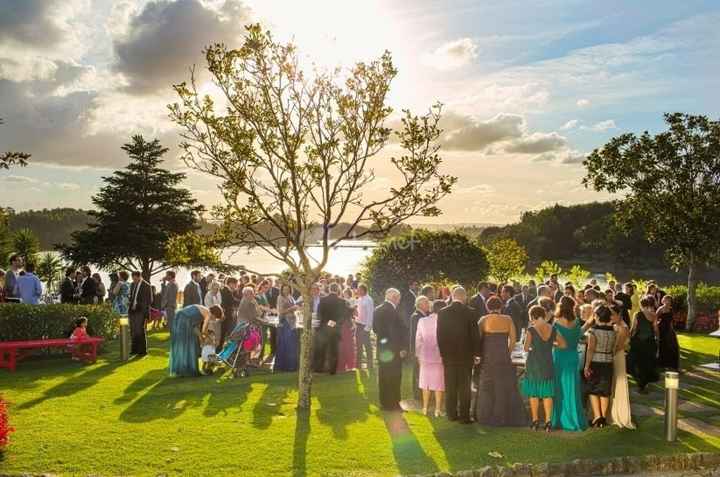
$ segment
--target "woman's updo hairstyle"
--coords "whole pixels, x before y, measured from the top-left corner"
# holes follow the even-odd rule
[[[593,309],[599,323],[609,323],[611,320],[612,313],[609,307],[605,305],[601,305]]]
[[[209,312],[217,319],[220,320],[224,319],[224,313],[222,307],[218,305],[214,305],[209,308]]]
[[[499,297],[495,296],[491,296],[486,302],[486,306],[489,311],[501,311],[503,305],[502,301]]]

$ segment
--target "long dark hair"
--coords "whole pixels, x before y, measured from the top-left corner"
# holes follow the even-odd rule
[[[568,296],[564,295],[560,299],[555,311],[555,318],[565,318],[569,322],[573,322],[576,318],[575,311],[576,303],[574,299]]]

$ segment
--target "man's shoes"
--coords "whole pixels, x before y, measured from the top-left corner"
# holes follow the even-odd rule
[[[448,420],[451,421],[456,421],[458,420],[457,416],[448,416]]]
[[[468,418],[469,419],[465,419],[458,421],[462,424],[472,424],[473,422],[472,420]]]

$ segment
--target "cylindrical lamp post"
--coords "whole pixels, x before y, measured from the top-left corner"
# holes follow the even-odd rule
[[[678,401],[679,377],[679,373],[672,371],[665,372],[665,437],[667,442],[675,442],[677,435]]]
[[[120,343],[121,361],[128,361],[129,358],[130,346],[129,320],[127,315],[122,315],[119,320],[120,330]]]

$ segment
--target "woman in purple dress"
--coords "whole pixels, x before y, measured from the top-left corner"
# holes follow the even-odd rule
[[[435,416],[440,417],[444,408],[444,369],[437,341],[437,313],[447,305],[441,300],[437,300],[433,303],[432,314],[421,319],[417,323],[417,330],[415,340],[415,353],[419,363],[419,388],[422,392],[423,414],[427,416],[431,392],[435,397]]]

